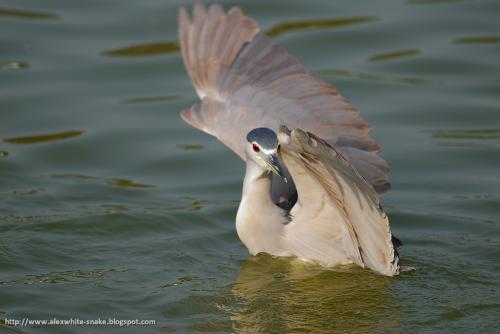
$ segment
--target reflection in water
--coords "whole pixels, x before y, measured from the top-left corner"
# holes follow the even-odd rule
[[[469,37],[462,37],[456,38],[452,40],[452,43],[457,44],[495,44],[500,43],[500,36],[471,36]]]
[[[388,290],[394,279],[386,277],[358,268],[338,268],[334,271],[315,266],[302,264],[292,260],[276,259],[266,255],[260,255],[244,262],[240,270],[238,280],[233,286],[233,293],[241,303],[241,307],[231,315],[237,332],[248,333],[300,332],[321,333],[330,332],[353,333],[369,333],[395,331],[398,326],[399,309],[391,300]]]
[[[30,67],[30,65],[28,62],[18,61],[0,61],[0,70],[10,70],[25,69]]]
[[[139,183],[131,180],[120,178],[108,178],[92,176],[85,175],[79,174],[52,174],[48,176],[55,179],[76,180],[100,180],[104,181],[108,184],[129,188],[151,188],[155,187],[154,185]]]
[[[141,97],[124,99],[122,102],[128,104],[146,103],[151,102],[153,102],[170,101],[183,99],[181,95],[171,95],[169,96],[153,96]]]
[[[352,17],[332,19],[316,20],[299,21],[291,22],[285,22],[274,26],[269,29],[264,33],[271,37],[275,37],[288,32],[299,30],[321,29],[326,28],[332,28],[358,24],[370,22],[378,20],[377,16],[359,16],[357,17]]]
[[[0,157],[5,157],[9,155],[9,152],[2,150],[0,150]]]
[[[28,10],[23,10],[7,8],[0,8],[0,16],[5,16],[15,18],[26,19],[30,19],[53,20],[58,20],[61,18],[60,15],[52,13],[36,11]]]
[[[148,56],[168,53],[177,52],[180,50],[178,44],[175,42],[166,41],[168,42],[160,42],[140,44],[132,45],[127,47],[110,50],[101,52],[102,55],[107,56],[129,57],[142,56]]]
[[[63,140],[69,138],[79,136],[85,131],[83,130],[72,130],[58,133],[46,134],[39,135],[23,136],[17,137],[3,138],[2,141],[7,143],[14,144],[30,144],[51,141]]]
[[[398,59],[406,57],[414,56],[420,54],[420,51],[417,49],[404,49],[406,50],[401,50],[390,52],[378,54],[372,56],[368,58],[368,61],[382,61]]]

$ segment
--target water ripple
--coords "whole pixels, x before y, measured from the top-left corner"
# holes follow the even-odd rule
[[[356,79],[372,80],[383,81],[389,81],[408,84],[419,84],[434,83],[438,83],[437,81],[433,81],[416,77],[404,76],[392,76],[360,72],[351,71],[347,70],[333,69],[322,69],[320,70],[312,71],[312,74],[316,76],[329,76],[344,77]]]
[[[13,70],[26,69],[30,67],[30,63],[22,61],[0,61],[0,70]]]
[[[195,278],[192,276],[188,275],[188,276],[181,277],[177,279],[177,280],[173,282],[167,283],[161,285],[160,288],[167,288],[182,285],[188,282],[190,282],[194,280]]]
[[[271,37],[276,37],[289,32],[304,30],[320,29],[341,27],[371,22],[379,20],[379,18],[375,16],[357,16],[353,17],[349,17],[330,19],[309,20],[301,21],[284,22],[273,26],[264,32]],[[130,57],[151,56],[179,52],[180,50],[179,44],[175,41],[162,41],[160,42],[154,42],[134,44],[124,47],[102,51],[100,55],[112,57]]]
[[[17,279],[0,281],[0,285],[25,284],[29,285],[34,284],[47,284],[70,283],[99,279],[110,273],[121,272],[125,272],[130,269],[120,268],[116,269],[112,268],[110,269],[78,270],[58,271],[50,272],[45,274],[33,275],[27,275]]]
[[[128,179],[120,178],[109,178],[93,176],[86,175],[80,174],[73,174],[67,173],[69,174],[50,174],[49,177],[54,179],[75,180],[79,180],[83,181],[90,180],[100,180],[106,182],[107,184],[114,185],[122,187],[131,188],[151,188],[155,187],[154,185],[139,183]]]
[[[30,10],[24,10],[8,8],[0,8],[0,16],[2,16],[20,19],[48,20],[60,20],[62,17],[58,14],[47,12],[38,11]]]
[[[131,45],[126,47],[109,50],[102,51],[101,55],[105,56],[116,57],[131,57],[146,56],[150,56],[169,53],[174,53],[180,50],[178,43],[176,42],[166,41],[168,42],[157,42],[138,44]]]
[[[496,44],[500,43],[500,36],[470,36],[466,37],[461,37],[453,39],[452,42],[454,44]]]
[[[424,132],[430,133],[433,138],[442,139],[470,139],[487,140],[491,140],[500,139],[500,129],[491,128],[493,129],[457,129],[435,130],[424,130]]]
[[[79,136],[83,134],[84,130],[73,130],[69,131],[55,133],[35,135],[24,136],[3,138],[2,141],[6,143],[13,144],[31,144],[44,142],[51,141],[57,141]]]
[[[310,20],[300,21],[284,22],[273,26],[266,31],[265,34],[271,37],[276,37],[285,33],[296,31],[317,29],[334,28],[365,23],[372,22],[380,19],[376,16],[357,16],[355,17],[349,17],[330,19]]]
[[[177,144],[176,147],[187,151],[192,150],[202,150],[206,149],[207,146],[202,144]]]
[[[414,5],[425,5],[442,4],[455,3],[459,3],[463,1],[464,0],[407,0],[407,3]]]
[[[419,49],[404,49],[406,50],[401,50],[384,53],[377,54],[372,56],[368,58],[368,61],[384,61],[397,59],[414,56],[415,56],[421,53]]]
[[[129,98],[122,100],[123,103],[128,104],[148,103],[153,102],[172,101],[177,100],[181,100],[183,97],[180,95],[169,95],[165,96],[149,96],[143,97]]]

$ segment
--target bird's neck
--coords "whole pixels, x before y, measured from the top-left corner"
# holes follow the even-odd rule
[[[250,159],[248,159],[243,187],[242,197],[238,211],[236,221],[236,227],[239,237],[249,250],[254,255],[260,252],[265,252],[277,255],[286,255],[281,253],[280,249],[283,249],[282,241],[283,230],[286,222],[285,211],[274,204],[271,198],[271,175]]]
[[[263,204],[268,205],[272,205],[271,194],[271,174],[263,169],[250,159],[246,165],[246,171],[244,179],[243,186],[242,197],[256,197],[255,200],[259,200]]]

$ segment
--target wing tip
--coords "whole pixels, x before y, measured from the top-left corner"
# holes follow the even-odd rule
[[[367,185],[371,186],[376,193],[380,195],[388,191],[392,188],[390,183],[387,178],[389,172],[389,168],[383,159],[382,161],[386,164],[378,167],[384,176],[369,181],[365,178],[362,175],[352,163],[338,150],[323,139],[310,132],[297,128],[290,130],[287,126],[281,125],[278,131],[278,136],[280,143],[295,145],[306,152],[314,153],[328,152],[333,156],[339,157],[353,169],[360,177],[364,179]]]
[[[290,142],[290,130],[287,126],[283,125],[280,125],[278,129],[278,135],[277,133],[279,143],[289,144]]]
[[[195,18],[198,15],[207,13],[206,12],[206,8],[204,4],[200,1],[198,1],[194,4],[193,11]]]
[[[389,191],[392,187],[390,182],[385,180],[383,182],[372,184],[372,186],[374,189],[379,195]]]
[[[244,15],[240,7],[236,6],[234,6],[230,8],[227,13],[228,17],[230,15],[234,15],[238,17],[242,16]]]
[[[199,129],[203,129],[204,127],[204,123],[200,113],[200,104],[196,103],[198,104],[194,104],[190,107],[185,109],[180,112],[180,117],[188,124],[194,127]]]
[[[313,138],[311,133],[305,131],[299,128],[295,128],[291,130],[285,125],[280,125],[278,129],[278,136],[279,142],[288,145],[296,146],[304,149],[308,146],[313,149],[318,147],[318,142],[316,138],[321,141],[322,141],[319,137]]]
[[[207,8],[199,1],[193,7],[191,11],[185,7],[180,7],[178,17],[179,37],[183,60],[194,87],[200,97],[205,97],[207,91],[221,90],[221,76],[224,75],[223,67],[229,67],[233,62],[245,44],[252,40],[259,30],[257,24],[252,18],[245,16],[239,7],[233,6],[226,13],[220,5],[214,4]]]
[[[179,28],[179,32],[181,32],[188,27],[191,22],[190,17],[190,16],[186,7],[183,6],[179,8],[178,15]]]
[[[296,145],[300,147],[307,152],[314,152],[318,153],[330,151],[334,156],[338,155],[337,150],[330,145],[323,139],[317,136],[310,132],[303,130],[299,128],[294,128],[296,129],[291,130],[290,134],[291,142],[295,143]]]

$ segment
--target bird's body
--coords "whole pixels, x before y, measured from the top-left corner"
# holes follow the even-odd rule
[[[182,112],[181,117],[191,125],[215,136],[240,156],[247,163],[241,200],[236,219],[236,229],[239,237],[252,254],[264,252],[277,256],[295,256],[302,260],[317,262],[325,266],[353,263],[391,277],[399,272],[398,257],[394,247],[387,217],[378,202],[378,194],[389,189],[387,163],[376,154],[380,148],[368,135],[369,126],[350,103],[339,95],[334,87],[311,77],[302,65],[260,32],[254,21],[235,7],[226,14],[218,5],[211,6],[208,11],[201,5],[195,5],[192,23],[185,10],[181,9],[179,34],[185,65],[202,102]]]
[[[322,248],[318,247],[317,231],[304,228],[297,220],[315,219],[318,217],[307,217],[295,216],[275,204],[270,197],[271,187],[271,175],[252,162],[247,164],[242,196],[236,219],[236,228],[238,235],[249,251],[253,255],[264,252],[277,256],[296,256],[304,260],[316,261],[326,266],[331,266],[341,264],[346,265],[354,262],[343,250],[342,237],[346,233],[337,225],[327,229],[332,238],[323,243]],[[314,245],[304,244],[313,236]],[[295,211],[300,211],[298,204],[294,206]],[[329,219],[334,219],[334,215],[330,215]],[[318,203],[320,207],[324,203]]]
[[[270,174],[252,161],[247,164],[242,193],[242,197],[236,218],[236,229],[239,237],[253,255],[263,252],[279,256],[288,256],[292,255],[287,249],[285,234],[285,229],[289,221],[287,218],[287,212],[275,204],[271,198],[271,174]]]

